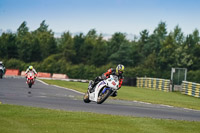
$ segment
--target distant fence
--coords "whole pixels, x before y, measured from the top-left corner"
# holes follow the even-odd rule
[[[121,85],[132,86],[136,86],[136,79],[137,81],[136,77],[131,77],[133,78],[128,77],[124,77],[123,84]]]
[[[52,76],[52,78],[59,79],[69,79],[69,77],[65,74],[55,74],[55,72]]]
[[[51,73],[39,72],[38,72],[37,76],[40,77],[51,78],[51,76],[52,78]]]
[[[12,76],[18,76],[20,73],[21,72],[17,69],[6,69],[5,75]]]
[[[137,78],[137,87],[150,88],[157,90],[168,91],[166,92],[170,91],[170,80],[164,79],[155,78],[151,78],[139,77],[141,78]]]
[[[198,97],[199,99],[200,95],[200,84],[186,81],[182,81],[182,93],[190,96]]]
[[[69,79],[69,77],[65,74],[56,74],[52,73],[54,74],[42,72],[38,72],[37,75],[37,77],[46,78],[62,79]],[[5,77],[6,76],[25,76],[25,71],[23,71],[20,73],[19,69],[6,69]]]

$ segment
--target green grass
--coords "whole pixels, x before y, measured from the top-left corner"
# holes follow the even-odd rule
[[[166,120],[160,119],[144,118],[140,118],[127,116],[107,115],[93,113],[79,112],[71,112],[58,110],[54,110],[39,108],[28,107],[12,105],[0,104],[0,132],[3,133],[47,133],[45,132],[52,133],[134,133],[132,132],[139,133],[188,133],[190,132],[195,133],[199,133],[200,129],[200,122],[188,121]]]
[[[195,109],[200,110],[200,99],[198,98],[193,97],[181,94],[180,92],[165,92],[157,90],[153,90],[144,88],[131,87],[127,86],[122,86],[122,88],[118,91],[118,95],[115,99],[127,100],[134,101],[134,100],[139,101],[152,103],[157,104],[163,104],[168,105],[185,108]],[[84,93],[87,91],[88,83],[76,82],[69,82],[57,80],[42,80],[45,82],[49,84],[53,84],[68,88],[70,88]]]

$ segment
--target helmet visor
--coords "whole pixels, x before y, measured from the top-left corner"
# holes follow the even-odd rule
[[[124,74],[122,73],[124,72],[119,70],[118,73],[120,74]]]

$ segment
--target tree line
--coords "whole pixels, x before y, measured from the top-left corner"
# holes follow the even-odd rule
[[[0,36],[0,60],[3,60],[7,68],[17,68],[24,71],[29,65],[32,65],[39,71],[54,73],[66,73],[71,78],[76,78],[91,79],[104,72],[111,67],[115,67],[119,64],[123,64],[125,67],[125,71],[124,76],[129,77],[143,76],[170,79],[171,69],[173,67],[188,68],[188,81],[200,82],[200,39],[199,32],[196,28],[190,35],[184,35],[181,29],[178,25],[172,30],[174,31],[167,32],[167,26],[165,22],[160,22],[151,35],[147,29],[140,32],[140,36],[132,40],[128,40],[125,33],[115,32],[110,39],[106,40],[104,39],[102,34],[97,34],[96,29],[91,29],[86,35],[82,33],[72,35],[70,31],[62,33],[61,38],[55,38],[54,33],[43,20],[36,31],[29,31],[26,21],[22,22],[16,33],[8,32],[3,32]]]

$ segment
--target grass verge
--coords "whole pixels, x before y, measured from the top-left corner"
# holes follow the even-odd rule
[[[178,107],[187,108],[193,109],[200,110],[200,99],[198,98],[193,97],[181,94],[180,92],[166,92],[155,90],[148,89],[144,88],[131,87],[127,86],[122,86],[122,88],[118,91],[118,95],[115,99],[128,100],[132,101],[136,100],[137,101],[141,101],[156,104],[162,104],[174,106]],[[76,82],[69,82],[58,80],[41,80],[49,84],[56,85],[72,89],[85,93],[87,91],[88,83]]]
[[[12,105],[0,104],[0,131],[3,133],[13,133],[17,132],[24,133],[47,133],[45,132],[52,133],[65,133],[69,132],[76,133],[120,133],[131,133],[135,132],[142,133],[189,133],[187,132],[199,133],[200,129],[200,122],[190,121],[165,120],[161,119],[144,118],[130,117],[126,116],[106,115],[93,113],[79,112],[71,112],[58,110],[54,110],[39,108],[28,107]]]

